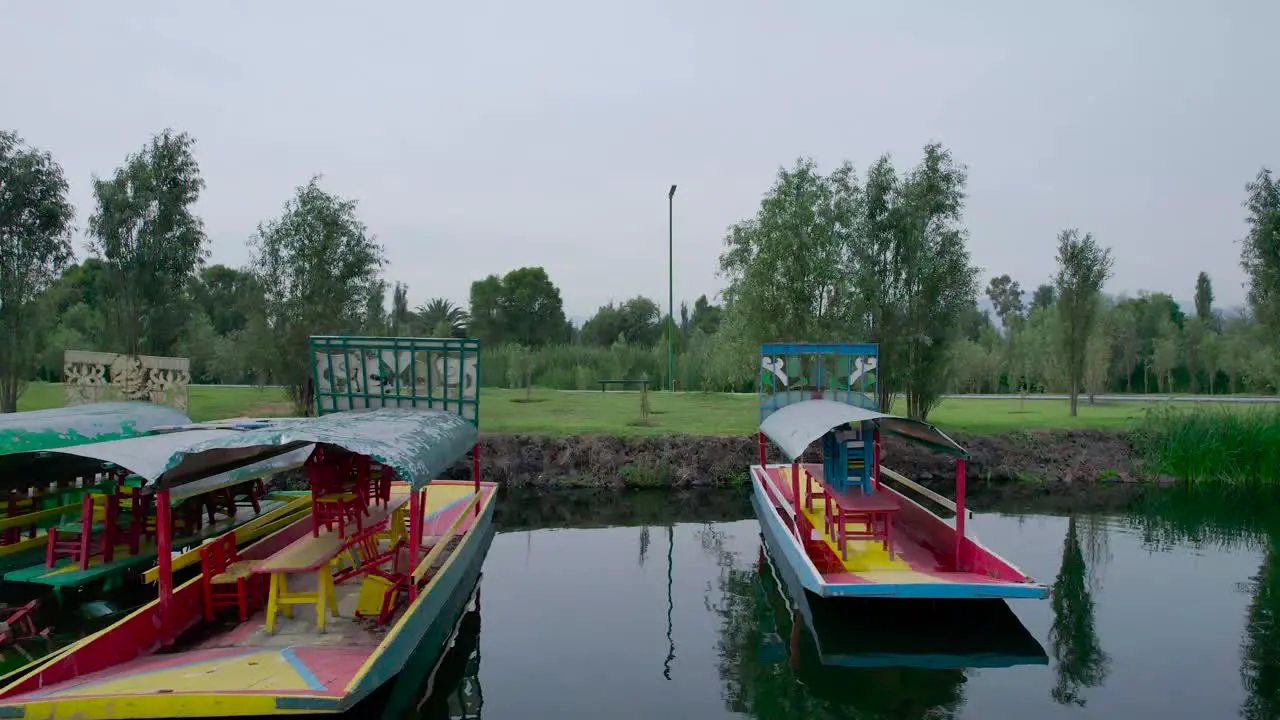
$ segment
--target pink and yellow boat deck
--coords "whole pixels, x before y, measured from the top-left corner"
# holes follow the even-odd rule
[[[398,672],[445,600],[467,565],[483,558],[496,490],[494,483],[481,483],[480,499],[474,503],[475,485],[471,482],[436,481],[427,488],[424,506],[424,543],[442,539],[453,544],[442,553],[429,582],[388,627],[355,616],[361,588],[359,578],[336,586],[338,613],[328,619],[324,633],[318,630],[313,606],[293,606],[291,615],[277,618],[273,632],[267,632],[265,612],[258,610],[245,623],[197,628],[198,637],[180,637],[176,644],[84,675],[64,666],[78,656],[100,655],[112,642],[112,633],[135,635],[156,619],[154,602],[117,625],[85,640],[58,660],[0,690],[0,717],[97,719],[101,718],[217,717],[342,712]],[[246,549],[244,558],[266,557],[310,533],[310,522],[304,519]],[[175,590],[174,605],[201,608],[199,577]],[[312,576],[294,576],[292,591],[314,590],[316,581]],[[406,486],[397,486],[392,493],[409,493]],[[87,652],[90,645],[102,646],[97,653]],[[407,556],[396,560],[407,567]]]
[[[805,482],[823,485],[821,464],[801,465],[801,497],[796,501],[791,465],[752,466],[753,502],[770,548],[794,568],[806,589],[822,597],[1002,598],[1042,598],[1048,595],[1048,587],[1030,581],[1023,573],[969,536],[958,542],[953,526],[901,494],[880,483],[875,492],[876,502],[894,505],[892,526],[887,549],[879,539],[850,539],[843,554],[837,538],[825,528],[826,503],[831,502],[844,509],[854,510],[865,496],[844,495],[825,484],[826,494],[806,502]],[[800,509],[800,533],[796,533],[796,507]]]

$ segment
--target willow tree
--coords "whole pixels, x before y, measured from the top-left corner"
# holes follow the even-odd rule
[[[1059,234],[1057,256],[1058,270],[1055,282],[1058,297],[1057,305],[1061,322],[1061,340],[1066,356],[1066,373],[1070,398],[1070,416],[1077,416],[1078,396],[1084,379],[1088,341],[1098,317],[1101,288],[1112,272],[1113,260],[1109,248],[1103,248],[1097,244],[1092,235],[1087,233],[1082,238],[1077,229],[1068,229]]]
[[[865,185],[860,188],[853,168],[847,161],[827,177],[820,174],[811,160],[801,159],[790,169],[782,170],[756,215],[729,228],[720,269],[729,281],[725,294],[728,325],[741,331],[737,341],[747,346],[767,340],[863,340],[879,344],[878,386],[880,408],[888,412],[895,391],[906,391],[910,415],[923,420],[945,389],[949,359],[961,317],[976,302],[977,270],[970,266],[962,222],[966,173],[939,144],[926,146],[922,163],[900,177],[886,155],[871,166]]]
[[[801,158],[790,169],[781,169],[755,216],[730,226],[720,260],[720,271],[729,281],[724,293],[728,311],[745,320],[751,336],[743,339],[755,344],[765,341],[828,341],[846,334],[845,304],[849,300],[850,279],[844,268],[851,239],[848,213],[857,202],[858,190],[852,165],[845,163],[830,176],[821,175],[812,159]]]
[[[36,326],[38,296],[54,282],[72,259],[71,228],[74,210],[67,198],[68,185],[62,169],[48,153],[27,147],[16,134],[0,130],[0,412],[14,412],[23,387],[33,372],[37,347],[45,342]]]
[[[944,392],[951,345],[957,340],[957,320],[977,300],[978,270],[970,265],[962,219],[967,171],[938,143],[925,146],[923,162],[899,178],[886,155],[873,165],[856,211],[849,249],[849,275],[853,278],[855,306],[865,321],[871,340],[881,345],[878,371],[881,411],[889,411],[894,389],[906,390],[909,416],[924,420]]]

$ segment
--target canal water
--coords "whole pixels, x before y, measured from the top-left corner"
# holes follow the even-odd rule
[[[1007,603],[1042,653],[1011,667],[989,667],[991,656],[962,656],[954,667],[903,667],[888,650],[877,657],[821,656],[808,627],[795,634],[784,590],[760,569],[760,535],[742,491],[684,496],[667,494],[508,496],[477,590],[456,632],[452,647],[430,677],[401,677],[396,692],[412,701],[395,709],[396,717],[509,719],[542,718],[1182,718],[1280,718],[1280,495],[1157,491],[1119,512],[981,512],[968,524],[986,544],[1055,589],[1051,600]],[[894,618],[892,632],[905,649],[919,643],[912,618]],[[836,662],[865,662],[879,667],[843,667]]]

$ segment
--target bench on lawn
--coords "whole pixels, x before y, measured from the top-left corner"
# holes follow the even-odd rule
[[[607,386],[612,385],[620,385],[624,386],[633,385],[643,385],[648,386],[652,384],[653,380],[643,379],[632,379],[628,380],[598,380],[602,392],[606,391]]]

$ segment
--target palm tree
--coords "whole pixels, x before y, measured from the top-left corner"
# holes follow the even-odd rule
[[[420,326],[430,334],[437,337],[466,337],[470,316],[465,310],[446,299],[437,297],[430,300],[424,305],[420,305],[416,311]]]

